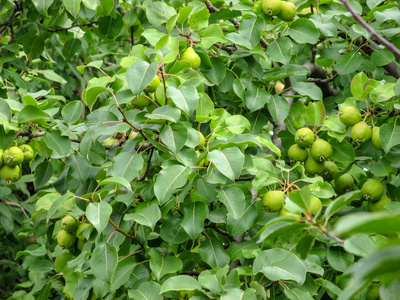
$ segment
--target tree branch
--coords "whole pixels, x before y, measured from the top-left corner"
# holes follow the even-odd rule
[[[115,229],[115,230],[132,239],[140,245],[142,249],[145,249],[143,245],[136,237],[129,234],[120,229],[111,219],[110,217],[109,220],[109,221]]]
[[[81,28],[86,26],[90,26],[94,24],[97,24],[97,21],[93,21],[88,23],[82,24],[78,24],[68,27],[64,28],[50,29],[46,30],[50,32],[55,32],[66,31],[75,27],[77,27]]]
[[[353,16],[356,21],[358,22],[373,36],[381,43],[386,46],[389,50],[397,56],[400,57],[400,50],[394,45],[387,40],[382,36],[379,34],[371,27],[356,13],[347,0],[340,0],[345,6]]]
[[[17,12],[22,11],[22,0],[18,0],[20,1],[14,1],[13,5],[15,6],[8,20],[0,24],[0,27],[4,27],[0,30],[0,34],[2,34],[8,26],[10,29],[11,37],[9,43],[7,44],[12,44],[14,41],[14,33],[13,24],[14,20],[17,15]]]

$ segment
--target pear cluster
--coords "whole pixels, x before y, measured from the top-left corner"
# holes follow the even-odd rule
[[[253,10],[253,12],[257,14],[264,13],[269,16],[276,16],[282,20],[288,22],[293,21],[296,15],[297,10],[295,5],[291,2],[279,0],[263,0],[255,3]]]
[[[16,145],[5,150],[0,149],[0,175],[2,179],[8,183],[16,182],[21,178],[22,174],[22,164],[30,162],[34,157],[34,152],[31,146],[27,145],[28,144],[24,144],[18,147]]]
[[[87,240],[82,233],[91,226],[89,223],[83,222],[79,223],[75,218],[67,214],[61,221],[62,228],[57,234],[57,242],[59,246],[65,249],[72,249],[76,246],[77,250],[82,250],[83,247]]]
[[[153,102],[154,98],[154,94],[161,83],[160,78],[156,75],[150,83],[144,90],[144,94],[134,97],[132,101],[131,100],[131,105],[138,108],[142,110],[146,108],[150,113],[157,107]]]

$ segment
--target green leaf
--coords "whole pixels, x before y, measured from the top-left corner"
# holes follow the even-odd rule
[[[44,112],[38,108],[34,106],[28,105],[29,106],[25,106],[19,114],[18,119],[18,123],[35,123],[39,124],[44,125],[46,124],[45,119],[49,119],[49,116]]]
[[[386,153],[387,153],[395,146],[400,144],[400,127],[395,123],[386,123],[380,128],[379,135],[381,140],[382,146],[385,152]]]
[[[336,295],[339,295],[342,291],[341,289],[331,282],[325,279],[321,278],[318,278],[314,280],[315,283],[321,286],[330,291]]]
[[[150,114],[146,114],[145,117],[155,120],[165,120],[170,121],[176,123],[179,121],[181,114],[181,110],[180,110],[169,105],[165,105],[157,108],[151,113]]]
[[[52,164],[48,161],[43,161],[36,167],[34,175],[35,179],[34,184],[35,188],[37,189],[45,185],[50,179],[53,174],[53,169]]]
[[[270,99],[267,105],[269,111],[271,115],[275,122],[279,122],[284,120],[288,115],[289,114],[290,106],[288,102],[283,97],[275,95],[273,95]]]
[[[390,51],[386,49],[378,49],[374,51],[373,51],[371,55],[371,61],[377,66],[383,66],[388,64],[394,61],[396,59],[395,58],[394,54]]]
[[[306,259],[310,251],[313,247],[315,242],[316,236],[312,235],[305,235],[305,236],[301,238],[301,239],[296,245],[296,251],[299,255],[302,260]]]
[[[213,268],[219,267],[223,267],[228,264],[229,264],[230,260],[229,256],[226,252],[222,244],[219,240],[213,239],[208,239],[202,243],[199,248],[199,253],[203,261],[205,262]]]
[[[222,292],[223,288],[223,284],[225,281],[227,273],[229,269],[229,268],[228,264],[223,268],[217,268],[210,270],[206,270],[200,273],[199,277],[198,278],[200,284],[207,289],[214,293]]]
[[[202,72],[205,76],[211,83],[216,85],[220,84],[223,79],[225,78],[226,74],[226,68],[224,62],[220,58],[216,58],[214,57],[210,59],[211,67],[212,68],[208,69],[202,70]]]
[[[289,36],[298,43],[301,44],[307,43],[312,44],[316,44],[319,39],[319,35],[320,35],[318,30],[312,21],[309,20],[304,18],[300,18],[291,23],[291,24],[288,31]]]
[[[181,165],[172,165],[160,171],[156,179],[154,186],[154,192],[161,205],[167,202],[175,191],[178,188],[182,187],[187,181],[187,177],[191,172],[190,168],[185,167]]]
[[[250,84],[244,100],[245,100],[245,104],[248,109],[252,112],[253,112],[262,108],[266,103],[270,102],[272,97],[271,96],[268,92],[258,86],[254,84]],[[271,100],[274,101],[274,99]],[[272,103],[275,104],[277,103]]]
[[[333,149],[332,158],[334,160],[338,162],[348,163],[350,161],[354,161],[355,159],[355,151],[353,147],[347,140],[343,140],[343,141],[339,143],[337,142],[331,144]]]
[[[240,22],[239,33],[244,36],[249,40],[252,47],[254,48],[260,41],[261,32],[265,27],[265,22],[263,18],[261,17],[252,17],[254,18],[244,19]]]
[[[348,253],[341,247],[329,247],[328,250],[327,255],[327,259],[329,263],[333,268],[334,269],[338,271],[343,272],[354,262],[354,256]]]
[[[214,43],[217,43],[226,41],[225,37],[222,30],[220,26],[216,24],[212,24],[207,27],[202,33],[201,46],[207,49],[211,47]]]
[[[174,124],[168,125],[164,124],[160,132],[160,138],[161,140],[168,148],[170,150],[174,153],[176,153],[180,151],[188,140],[188,131],[186,127],[181,123],[176,123]]]
[[[89,221],[95,227],[99,234],[104,230],[108,223],[109,219],[110,216],[112,212],[112,208],[111,205],[106,202],[102,201],[101,202],[91,203],[87,206],[86,211],[86,216]]]
[[[366,212],[362,212],[350,214],[340,218],[335,224],[332,232],[336,235],[348,234],[365,233],[379,233],[383,234],[396,233],[400,232],[400,215],[392,215],[387,212],[383,211],[381,212],[376,212],[372,213]]]
[[[313,83],[309,82],[299,82],[301,81],[294,83],[292,87],[298,93],[303,96],[307,96],[312,100],[322,100],[323,98],[322,92],[320,88]]]
[[[161,212],[159,208],[156,204],[152,203],[150,206],[140,210],[134,213],[124,215],[124,220],[126,221],[133,220],[138,223],[142,225],[150,227],[153,230],[158,221],[161,217]]]
[[[168,87],[167,92],[167,97],[170,97],[177,107],[181,109],[183,111],[189,116],[193,113],[196,108],[198,104],[199,98],[199,96],[195,87],[193,86],[182,86],[182,85],[178,88],[176,88],[172,86]]]
[[[200,285],[196,279],[190,276],[186,275],[177,275],[179,276],[174,276],[169,278],[163,283],[161,287],[160,294],[167,293],[165,292],[172,291],[179,291],[184,290],[189,291],[198,290],[202,290],[201,286]]]
[[[11,108],[10,108],[8,103],[4,101],[1,101],[0,104],[0,124],[2,124],[2,119],[4,119],[8,121],[10,121],[11,117],[12,117],[12,113]]]
[[[163,255],[157,250],[153,248],[154,249],[150,249],[149,254],[151,258],[150,261],[150,267],[153,272],[158,280],[160,280],[164,275],[174,273],[178,271],[183,267],[183,263],[182,262],[178,257],[174,256],[167,255]]]
[[[63,3],[67,11],[76,18],[78,14],[79,13],[81,0],[63,0]]]
[[[204,5],[203,4],[203,8],[193,13],[189,16],[188,22],[191,28],[195,29],[196,30],[202,29],[208,26],[208,22],[209,20],[210,14],[206,6]]]
[[[329,219],[332,216],[343,207],[346,205],[350,204],[353,200],[357,200],[361,199],[362,195],[361,196],[361,191],[357,190],[359,191],[353,191],[340,196],[330,203],[326,209],[324,214],[325,218]]]
[[[78,53],[81,48],[81,46],[82,42],[78,39],[69,39],[65,44],[62,50],[62,52],[66,59],[68,59],[72,58]],[[64,85],[66,83],[65,81]],[[71,2],[73,2],[72,0]]]
[[[244,162],[244,154],[237,148],[228,148],[221,150],[214,150],[208,153],[208,158],[210,162],[214,163],[218,171],[227,177],[232,180],[239,178],[241,173]]]
[[[368,80],[368,79],[367,75],[363,72],[360,72],[354,76],[351,82],[350,89],[351,87],[351,92],[354,98],[359,99],[357,100],[362,100],[362,95],[363,97],[365,85]]]
[[[290,60],[290,55],[291,49],[293,45],[291,41],[288,37],[283,37],[275,40],[267,47],[266,53],[271,60],[279,62],[283,64],[287,64]]]
[[[148,19],[151,24],[155,26],[159,26],[165,22],[167,22],[170,18],[176,14],[176,12],[174,8],[168,5],[164,2],[151,2],[149,6],[147,6],[146,11],[145,9],[147,19]]]
[[[109,170],[108,169],[108,174],[114,177],[122,177],[129,181],[133,180],[139,176],[139,171],[144,167],[144,161],[142,156],[140,153],[122,152],[113,158],[111,166]]]
[[[117,267],[118,261],[118,257],[117,250],[115,246],[109,243],[103,243],[96,246],[95,250],[94,250],[90,261],[90,265],[94,276],[99,279],[106,282],[110,282],[113,275]]]
[[[128,191],[133,192],[130,183],[125,178],[121,177],[111,177],[106,179],[105,179],[99,182],[98,185],[100,186],[108,184],[115,184],[124,186]]]
[[[228,210],[228,211],[233,218],[237,220],[238,219],[242,216],[246,206],[245,200],[245,196],[242,190],[237,187],[233,186],[229,186],[224,188],[223,187],[218,190],[219,196],[219,200],[225,205]]]
[[[189,236],[190,236],[193,241],[203,230],[204,228],[204,222],[209,213],[208,206],[202,202],[193,202],[184,208],[184,216],[181,225]]]
[[[257,218],[258,212],[258,211],[253,204],[248,203],[248,205],[245,209],[243,213],[237,220],[233,218],[230,214],[228,214],[227,219],[227,229],[229,234],[233,236],[236,236],[241,234],[250,229],[255,223]]]
[[[230,131],[235,134],[240,134],[247,129],[250,130],[251,125],[249,121],[244,116],[240,115],[234,115],[226,118],[225,121],[226,128]]]
[[[255,275],[261,271],[268,279],[273,281],[282,280],[291,280],[296,281],[299,285],[303,285],[305,281],[306,277],[306,268],[304,264],[298,257],[291,253],[286,250],[277,248],[263,251],[254,261],[253,268],[253,274]]]
[[[231,288],[233,289],[229,289],[226,294],[225,294],[219,299],[222,300],[240,300],[244,299],[249,300],[256,300],[256,290],[252,288],[247,288],[244,292],[242,289],[236,288]]]
[[[110,91],[106,88],[101,86],[96,86],[92,87],[85,89],[82,96],[84,103],[88,106],[91,111],[93,110],[93,107],[96,102],[99,95],[104,92],[108,92]]]
[[[71,149],[71,144],[72,146],[70,139],[66,136],[62,136],[60,131],[58,130],[53,130],[46,132],[43,139],[47,146],[48,147],[53,150],[58,154],[62,156],[67,156],[69,153]]]
[[[358,70],[362,63],[363,59],[363,57],[357,52],[350,52],[342,55],[341,55],[339,59],[335,65],[335,68],[339,75],[345,75],[349,74]]]
[[[72,124],[79,120],[82,114],[83,108],[82,102],[78,100],[74,101],[72,101],[68,103],[68,104],[64,106],[61,112],[62,117],[65,122],[69,124]]]
[[[32,0],[32,2],[37,10],[37,11],[43,15],[47,16],[47,13],[48,9],[52,4],[54,0]]]
[[[160,284],[159,284],[155,282],[143,282],[138,287],[134,289],[130,289],[128,293],[129,297],[134,299],[135,300],[163,300],[163,296],[160,293],[161,288]]]
[[[150,64],[145,61],[137,61],[132,65],[128,68],[126,73],[127,81],[129,87],[133,93],[135,95],[139,96],[142,91],[149,85],[156,75],[157,71],[157,63],[152,63]]]
[[[102,17],[99,18],[97,23],[98,25],[99,32],[105,36],[110,39],[114,39],[115,38],[120,34],[123,27],[123,22],[122,17],[118,14],[117,13],[115,17],[108,16]]]
[[[100,15],[100,17],[109,15],[113,10],[114,6],[114,1],[112,0],[98,0],[99,4],[96,9],[96,12],[99,17]]]
[[[129,280],[130,276],[137,265],[137,263],[132,259],[128,257],[118,262],[117,268],[111,278],[111,284],[110,289],[112,290],[116,290],[120,287],[126,284]]]

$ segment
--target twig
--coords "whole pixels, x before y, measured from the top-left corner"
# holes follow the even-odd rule
[[[93,21],[88,23],[82,24],[77,24],[69,27],[53,29],[48,29],[49,32],[55,32],[66,31],[75,27],[79,27],[81,28],[85,26],[90,26],[94,24],[97,24],[97,21]]]
[[[400,57],[400,50],[394,45],[387,40],[382,36],[379,34],[371,27],[356,13],[347,0],[340,0],[345,6],[348,10],[353,16],[356,21],[358,22],[373,36],[381,43],[387,47],[387,48],[397,56]]]
[[[7,205],[13,207],[19,208],[23,214],[24,214],[25,218],[29,220],[29,217],[24,208],[21,204],[11,201],[7,202],[4,203]],[[31,225],[35,225],[31,222],[30,221]]]
[[[325,79],[319,78],[308,78],[307,80],[308,82],[323,83],[328,83],[334,80],[338,75],[338,73],[335,73],[332,77],[324,78]]]
[[[232,241],[234,241],[232,236],[227,232],[217,227],[215,223],[212,223],[208,225],[205,225],[205,228],[210,228],[219,233],[222,235],[226,236],[227,237]]]
[[[111,219],[110,217],[109,220],[109,221],[115,229],[115,230],[132,239],[138,243],[140,245],[142,249],[145,249],[143,245],[136,237],[129,234],[120,229]]]
[[[146,177],[148,173],[150,167],[150,163],[153,155],[154,150],[154,146],[150,151],[149,158],[148,160],[146,169],[142,176],[138,179],[139,182],[143,181]]]
[[[8,20],[0,24],[0,27],[4,27],[0,30],[0,35],[8,27],[10,28],[11,36],[10,40],[8,44],[12,44],[14,41],[14,33],[13,24],[14,20],[17,15],[17,12],[22,11],[22,0],[18,0],[20,1],[16,1],[12,4],[15,6],[12,13]]]

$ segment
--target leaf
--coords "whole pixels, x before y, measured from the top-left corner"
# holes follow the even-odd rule
[[[284,120],[288,115],[289,114],[290,106],[288,102],[283,97],[275,95],[273,95],[267,104],[268,110],[270,113],[275,122],[279,122]]]
[[[18,119],[18,123],[29,123],[46,124],[45,119],[49,119],[49,117],[46,113],[34,106],[28,105],[29,106],[25,106],[19,114]]]
[[[188,131],[186,127],[186,126],[181,123],[177,123],[169,125],[165,124],[164,124],[160,132],[160,138],[161,140],[168,148],[170,150],[174,153],[178,153],[183,147],[187,141],[188,139]]]
[[[260,40],[261,32],[264,28],[265,26],[265,22],[263,18],[261,17],[252,17],[254,18],[244,19],[240,22],[239,33],[244,36],[249,40],[251,45],[253,48],[259,44]]]
[[[184,216],[181,225],[189,236],[190,236],[192,240],[195,240],[198,235],[203,231],[204,227],[204,222],[209,213],[208,206],[202,202],[193,202],[184,208]]]
[[[198,290],[202,290],[201,286],[200,285],[196,279],[190,276],[186,275],[177,275],[179,276],[174,276],[169,278],[163,283],[161,287],[160,294],[167,293],[165,292],[172,291],[179,291],[183,290],[188,291]]]
[[[47,13],[48,9],[52,4],[54,0],[32,0],[32,2],[37,10],[37,11],[43,15],[47,16]]]
[[[274,40],[267,48],[266,53],[271,60],[279,62],[283,64],[285,64],[289,63],[290,59],[290,55],[291,49],[293,45],[291,41],[288,37],[284,37]]]
[[[386,153],[387,153],[395,146],[400,144],[400,127],[395,123],[386,123],[380,128],[379,135],[381,140],[382,146],[385,152]]]
[[[123,217],[125,221],[133,220],[138,223],[142,225],[150,227],[153,231],[158,221],[161,217],[161,212],[159,208],[156,204],[152,203],[150,206],[136,212],[135,213],[127,214]]]
[[[367,75],[364,72],[360,72],[354,76],[351,82],[351,87],[350,85],[352,95],[353,95],[355,99],[362,100],[362,97],[364,93],[364,89],[365,85],[368,80],[368,79]]]
[[[165,120],[170,121],[176,124],[179,120],[181,115],[181,111],[180,110],[169,105],[165,105],[157,108],[151,113],[150,114],[146,114],[145,117],[155,120]]]
[[[205,48],[207,49],[211,47],[214,43],[217,43],[226,41],[225,37],[222,30],[220,26],[216,24],[212,24],[207,27],[202,33],[201,45]]]
[[[128,191],[133,192],[130,184],[125,178],[121,177],[112,177],[105,179],[100,182],[99,183],[98,185],[100,186],[108,184],[115,184],[124,186]]]
[[[156,276],[157,280],[160,280],[164,275],[174,273],[181,269],[183,267],[183,263],[182,262],[178,257],[174,256],[167,255],[163,255],[157,250],[153,248],[154,249],[150,249],[149,254],[151,258],[150,261],[150,267],[153,272]]]
[[[152,2],[151,5],[147,6],[146,11],[145,9],[147,19],[148,19],[151,24],[155,26],[159,26],[165,22],[167,22],[170,18],[176,14],[176,12],[174,8],[170,6],[163,2]]]
[[[96,12],[98,16],[106,16],[110,14],[113,10],[114,6],[114,1],[112,0],[98,0],[99,4],[96,9]]]
[[[183,111],[189,116],[193,113],[196,108],[198,104],[199,98],[199,96],[195,87],[193,86],[182,86],[182,85],[178,88],[176,88],[172,86],[168,87],[167,92],[167,97],[170,97],[177,107],[181,109]]]
[[[69,124],[72,124],[79,120],[82,114],[83,108],[81,101],[77,100],[76,101],[72,101],[68,103],[68,104],[64,106],[61,112],[62,117],[65,122]]]
[[[118,261],[118,257],[117,250],[115,246],[109,243],[103,243],[98,245],[97,244],[90,261],[90,265],[94,276],[99,279],[106,282],[110,282],[113,275],[117,267]]]
[[[70,139],[66,136],[62,136],[60,131],[58,130],[53,130],[46,132],[43,138],[45,143],[47,147],[53,150],[58,154],[61,156],[67,156],[69,153],[71,149],[71,144],[72,146]]]
[[[331,282],[325,279],[321,278],[318,278],[314,280],[315,283],[321,286],[330,291],[336,295],[339,295],[342,291],[341,289]]]
[[[299,255],[302,260],[306,259],[310,251],[313,247],[315,242],[316,236],[312,235],[305,235],[305,236],[301,238],[301,239],[296,245],[296,251]]]
[[[315,44],[319,40],[319,36],[320,34],[318,30],[312,21],[309,20],[304,18],[302,18],[295,20],[290,26],[288,32],[289,36],[298,43],[301,44],[307,43],[311,44]]]
[[[110,91],[106,88],[101,86],[93,86],[95,87],[91,87],[84,90],[82,97],[84,102],[92,112],[93,108],[93,107],[96,102],[99,95],[104,92],[108,92]]]
[[[332,232],[336,235],[348,234],[365,233],[379,233],[383,234],[396,233],[400,232],[400,215],[392,215],[385,211],[380,212],[376,212],[372,213],[366,212],[362,212],[350,214],[342,217],[336,222]]]
[[[245,196],[242,190],[237,187],[233,186],[230,186],[226,187],[222,187],[218,190],[219,196],[219,200],[225,205],[228,210],[228,211],[233,218],[237,220],[241,216],[242,216],[246,206],[245,200]]]
[[[330,247],[328,248],[327,257],[328,262],[332,267],[332,268],[338,271],[343,272],[354,262],[354,256],[348,253],[341,247]]]
[[[137,61],[128,68],[126,73],[127,81],[129,87],[133,93],[135,95],[139,96],[142,91],[149,85],[156,75],[157,71],[157,63],[152,63],[150,64],[145,61]]]
[[[353,200],[357,200],[361,199],[362,195],[361,196],[361,191],[357,190],[359,191],[353,191],[340,196],[330,203],[326,209],[324,214],[325,218],[329,219],[332,216],[343,207],[346,205],[350,204]]]
[[[115,38],[120,34],[123,27],[123,22],[122,17],[118,14],[117,13],[115,17],[108,16],[100,17],[97,22],[98,26],[99,32],[105,36],[110,39],[114,39]]]
[[[210,270],[206,270],[200,273],[198,277],[199,283],[204,287],[214,293],[222,292],[223,288],[223,284],[225,281],[227,273],[229,269],[229,268],[228,264],[223,268],[218,268]]]
[[[199,248],[199,253],[203,261],[205,262],[213,268],[219,267],[223,267],[228,264],[229,264],[230,260],[229,256],[226,252],[222,244],[219,240],[213,239],[208,239],[202,243]]]
[[[227,177],[232,180],[239,178],[241,173],[244,162],[244,154],[237,148],[228,148],[221,150],[214,150],[208,153],[207,157],[210,162],[214,163],[218,171]]]
[[[78,14],[79,13],[81,0],[63,0],[63,3],[67,11],[76,18]]]
[[[225,78],[226,74],[226,68],[224,62],[219,58],[212,57],[210,60],[211,65],[211,69],[202,70],[202,72],[205,76],[211,83],[216,85],[220,83]]]
[[[286,250],[277,248],[263,251],[254,261],[253,268],[253,274],[255,275],[261,271],[268,279],[272,281],[283,280],[291,280],[296,281],[299,285],[303,285],[305,281],[306,277],[306,268],[302,261],[298,257],[291,253]]]
[[[141,154],[139,153],[124,152],[120,152],[118,155],[113,158],[111,166],[108,171],[109,174],[114,177],[122,177],[128,181],[132,181],[139,176],[139,171],[143,168],[144,164],[144,160]]]
[[[86,211],[86,216],[89,221],[95,227],[99,234],[104,230],[108,223],[109,218],[112,212],[112,208],[111,205],[106,202],[102,201],[101,202],[91,203],[87,206]]]
[[[161,285],[155,282],[143,282],[138,287],[134,289],[130,289],[128,293],[129,297],[134,299],[135,300],[163,300],[163,296],[160,293]]]
[[[233,236],[236,236],[241,234],[250,229],[255,223],[257,218],[258,212],[258,211],[253,204],[248,203],[248,205],[241,216],[236,220],[229,214],[228,213],[227,220],[227,229],[229,234]]]
[[[321,100],[323,99],[323,95],[321,89],[313,83],[309,82],[295,82],[292,87],[298,93],[303,96],[307,96],[312,100]]]
[[[35,188],[37,189],[44,186],[50,179],[53,174],[53,169],[52,164],[48,161],[43,161],[36,167],[34,175],[35,179],[34,184]]]
[[[249,112],[253,112],[262,108],[266,103],[270,102],[272,97],[271,96],[268,92],[256,85],[252,83],[248,88],[248,91],[245,97],[245,103],[246,107],[251,111]],[[237,82],[242,82],[239,80],[237,81],[235,80]]]
[[[160,171],[156,179],[154,186],[154,192],[161,205],[167,202],[175,191],[178,188],[182,187],[187,181],[187,177],[191,171],[190,168],[185,167],[181,165],[172,165]]]
[[[341,55],[339,59],[335,65],[335,68],[339,75],[345,75],[349,74],[358,70],[362,63],[363,59],[363,57],[357,52],[350,52],[342,55]]]
[[[120,287],[126,284],[129,280],[131,274],[134,269],[137,265],[137,264],[134,260],[129,258],[126,258],[120,261],[119,261],[114,273],[111,278],[111,284],[110,289],[112,290],[116,290]]]

